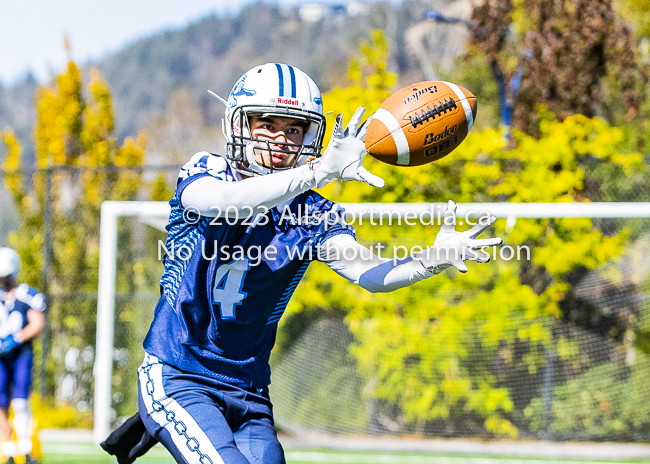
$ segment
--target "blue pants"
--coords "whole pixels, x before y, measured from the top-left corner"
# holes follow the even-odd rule
[[[154,356],[145,353],[145,358],[138,371],[139,397],[139,411],[147,430],[168,449],[178,464],[285,464],[284,453],[273,425],[272,407],[267,388],[257,389],[242,389],[205,376],[184,372],[161,362]]]
[[[20,348],[18,353],[12,356],[4,357],[0,357],[0,409],[8,409],[11,399],[15,398],[28,399],[31,387],[32,379],[33,350]]]

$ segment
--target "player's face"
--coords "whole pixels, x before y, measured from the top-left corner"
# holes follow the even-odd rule
[[[267,140],[271,150],[255,149],[255,156],[257,163],[266,167],[271,167],[271,161],[274,168],[284,168],[292,166],[303,142],[305,126],[303,121],[297,119],[274,116],[268,116],[264,117],[252,116],[250,120],[251,134],[253,139]]]

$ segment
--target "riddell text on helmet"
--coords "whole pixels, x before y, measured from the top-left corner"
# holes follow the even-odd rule
[[[299,106],[300,104],[298,99],[279,97],[277,99],[277,104],[289,105],[294,106]]]

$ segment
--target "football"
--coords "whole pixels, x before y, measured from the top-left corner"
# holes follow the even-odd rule
[[[477,106],[476,97],[466,89],[450,82],[438,81],[426,81],[407,86],[397,91],[384,101],[378,110],[371,116],[365,140],[365,146],[368,153],[380,161],[397,166],[417,166],[441,159],[453,151],[465,138],[470,131],[476,117]]]

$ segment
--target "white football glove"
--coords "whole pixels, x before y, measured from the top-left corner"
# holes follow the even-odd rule
[[[360,127],[361,120],[365,111],[365,107],[359,107],[356,111],[345,130],[342,129],[342,114],[337,116],[331,140],[321,158],[315,162],[314,172],[318,189],[335,180],[355,180],[365,182],[376,187],[382,187],[386,184],[383,179],[371,173],[363,167],[362,161],[366,153],[364,140],[367,129],[367,123]]]
[[[469,271],[464,260],[476,261],[483,264],[491,259],[488,253],[476,251],[502,244],[503,240],[498,238],[475,239],[478,235],[496,221],[492,215],[487,223],[478,223],[468,230],[463,232],[455,231],[456,212],[457,206],[455,202],[449,200],[443,223],[433,245],[414,257],[420,260],[427,270],[435,275],[452,266],[462,273]]]

